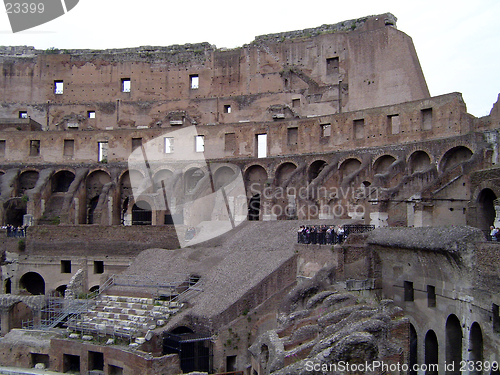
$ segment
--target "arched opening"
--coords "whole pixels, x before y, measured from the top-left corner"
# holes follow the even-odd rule
[[[493,225],[496,216],[496,212],[494,206],[494,200],[497,198],[494,192],[490,189],[487,188],[480,191],[477,200],[477,214],[478,220],[477,224],[479,228],[486,231]]]
[[[28,272],[21,277],[20,282],[20,287],[25,290],[29,293],[33,295],[45,295],[45,284],[44,280],[40,274],[33,272]]]
[[[26,171],[22,173],[21,173],[19,177],[19,191],[17,195],[19,196],[23,196],[27,190],[33,189],[35,187],[39,177],[39,172],[35,171]]]
[[[479,324],[476,322],[474,322],[471,327],[470,331],[469,346],[469,360],[475,363],[481,363],[483,360],[483,338],[482,331]],[[471,371],[470,374],[476,374],[478,375],[482,373],[476,367],[475,371]]]
[[[94,224],[94,216],[95,210],[98,204],[99,198],[99,196],[96,196],[90,200],[87,213],[87,224]]]
[[[12,287],[12,283],[10,278],[9,278],[5,280],[5,294],[11,294]]]
[[[98,293],[100,288],[100,286],[99,285],[95,285],[93,286],[89,289],[89,293]]]
[[[431,160],[429,156],[426,152],[422,151],[414,151],[416,152],[412,153],[409,159],[409,167],[411,174],[419,172],[423,172],[430,168],[431,164]]]
[[[418,363],[418,338],[416,330],[412,324],[410,324],[410,344],[409,363],[410,375],[416,375],[417,373],[416,368],[418,367],[414,366]]]
[[[132,208],[132,225],[152,225],[152,212],[151,207],[148,202],[144,201],[137,201]]]
[[[436,334],[433,330],[429,330],[425,337],[425,350],[424,357],[425,355],[426,375],[438,375],[438,342]]]
[[[378,158],[375,162],[373,166],[373,170],[375,174],[383,174],[388,172],[389,171],[389,167],[393,164],[396,159],[393,156],[389,155],[383,155]]]
[[[187,327],[182,326],[176,328],[170,332],[164,334],[163,341],[163,354],[178,354],[180,361],[180,366],[184,374],[196,371],[212,373],[213,369],[213,350],[210,335],[199,334],[195,332]]]
[[[440,162],[440,171],[444,173],[467,161],[472,157],[473,153],[469,148],[462,146],[457,146],[447,151],[443,156]]]
[[[26,216],[27,210],[27,200],[23,198],[13,198],[8,200],[8,201],[4,203],[5,215],[6,224],[9,224],[18,227],[23,225],[23,218],[25,214]]]
[[[260,194],[256,194],[250,199],[248,207],[248,220],[251,221],[258,221],[260,217]]]
[[[317,160],[310,165],[308,172],[308,183],[310,183],[315,179],[316,179],[321,172],[327,165],[326,161],[321,160]]]
[[[457,316],[452,314],[448,318],[446,322],[446,363],[455,365],[451,366],[446,370],[446,374],[452,375],[453,374],[460,374],[460,363],[462,359],[462,332],[460,322]]]
[[[111,182],[111,178],[109,174],[101,170],[96,170],[87,176],[86,183],[87,197],[94,197],[100,195],[104,186],[108,183]]]
[[[51,179],[52,183],[52,191],[53,193],[62,192],[66,192],[68,191],[71,184],[74,180],[75,176],[75,174],[69,171],[60,171],[56,173],[55,173]]]
[[[285,186],[297,168],[293,163],[288,162],[282,164],[277,168],[275,176],[275,180],[276,186],[285,187]]]
[[[57,297],[63,297],[65,296],[66,288],[67,290],[67,285],[60,285],[60,286],[56,288],[55,292],[56,292],[54,296]]]
[[[189,193],[193,192],[196,188],[199,182],[205,175],[205,173],[199,168],[191,168],[186,172],[184,176],[185,188],[185,193]]]
[[[173,172],[169,170],[165,169],[161,170],[160,170],[154,175],[153,179],[154,183],[154,190],[155,192],[163,188],[161,187],[164,186],[166,190],[167,189],[169,185],[169,183],[173,175]]]
[[[258,165],[255,165],[250,167],[246,170],[244,180],[247,194],[251,194],[255,195],[256,192],[262,192],[263,189],[268,177],[266,171],[263,167]]]
[[[340,165],[339,170],[341,174],[342,178],[344,178],[354,173],[359,170],[361,166],[361,162],[359,160],[352,158],[348,158],[350,159],[347,159]]]
[[[214,175],[214,186],[215,190],[217,190],[224,186],[228,185],[234,178],[235,177],[235,173],[233,169],[229,167],[225,166],[223,166],[216,170],[215,174]]]

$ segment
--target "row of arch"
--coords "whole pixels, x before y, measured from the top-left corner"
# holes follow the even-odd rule
[[[19,287],[27,292],[32,295],[46,295],[46,284],[44,278],[40,274],[36,272],[30,271],[23,274],[19,280]],[[64,297],[67,285],[63,284],[55,288],[51,293],[52,294],[57,296]],[[4,288],[6,293],[9,294],[11,293],[11,279],[6,279]],[[93,285],[89,290],[90,293],[95,291],[99,289],[99,285]]]
[[[200,181],[209,177],[213,188],[218,189],[228,183],[238,172],[238,166],[220,164],[211,169],[206,166],[187,165],[180,171],[165,168],[152,171],[149,176],[138,170],[124,170],[115,179],[106,169],[97,169],[89,172],[85,178],[86,200],[86,212],[84,222],[90,224],[95,223],[94,214],[98,206],[100,196],[104,187],[118,181],[120,207],[122,224],[126,211],[132,215],[132,224],[151,223],[152,204],[147,202],[134,202],[133,197],[133,181],[153,180],[148,192],[153,193],[163,188],[180,191],[188,195],[195,192]],[[346,157],[334,165],[329,164],[326,158],[318,159],[305,166],[300,166],[294,161],[285,161],[277,166],[274,175],[273,185],[284,187],[295,182],[302,183],[303,178],[309,184],[319,176],[325,168],[338,168],[340,181],[356,172],[361,170],[363,162],[359,157]],[[258,195],[269,182],[269,172],[265,165],[253,164],[242,171],[249,202],[258,199]],[[439,162],[438,171],[445,172],[470,159],[474,153],[466,146],[455,146],[444,153]],[[411,174],[428,170],[433,164],[433,160],[427,151],[415,150],[406,159],[406,172]],[[64,169],[56,172],[50,177],[52,194],[69,192],[76,175],[72,169]],[[36,186],[39,175],[38,171],[32,169],[20,172],[14,195],[20,197]],[[393,155],[385,154],[376,158],[370,167],[375,175],[381,175],[388,172],[399,160]],[[17,199],[14,205],[11,201],[5,222],[20,225],[27,206]],[[364,181],[365,186],[371,185],[370,181]],[[300,171],[301,180],[295,179]],[[0,176],[4,173],[0,171]]]
[[[425,373],[431,375],[438,374],[439,367],[443,363],[447,363],[446,374],[450,375],[459,374],[464,361],[475,361],[483,362],[483,334],[479,322],[473,322],[470,327],[465,344],[461,323],[458,317],[451,313],[447,318],[444,332],[445,336],[445,343],[438,343],[438,337],[435,331],[431,329],[426,332],[423,343],[424,353],[423,357],[426,369]],[[415,370],[419,363],[418,349],[419,345],[417,332],[414,326],[410,322],[410,374],[418,374]],[[479,367],[475,367],[469,374],[481,374]],[[464,343],[467,349],[468,358],[463,358],[464,347]],[[439,349],[444,345],[444,351]],[[498,371],[492,373],[498,374]]]

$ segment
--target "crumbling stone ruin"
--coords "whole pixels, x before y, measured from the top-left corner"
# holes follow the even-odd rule
[[[105,375],[202,373],[261,374],[327,373],[322,366],[378,361],[393,366],[372,373],[458,373],[466,360],[490,366],[483,373],[498,374],[500,311],[497,241],[490,241],[490,226],[500,227],[499,148],[500,106],[497,100],[488,116],[477,118],[468,113],[460,92],[431,97],[411,38],[396,28],[396,18],[388,13],[310,29],[259,36],[250,44],[226,51],[208,43],[101,50],[38,50],[29,46],[0,47],[0,223],[12,225],[1,238],[0,364],[8,366]],[[298,226],[347,225],[363,233],[351,233],[343,245],[296,244]],[[131,164],[132,156],[142,157],[142,163]],[[482,373],[476,366],[468,373]]]

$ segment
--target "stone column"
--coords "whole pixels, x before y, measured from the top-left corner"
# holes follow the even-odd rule
[[[496,228],[500,228],[500,199],[495,199],[494,202],[493,202],[496,215],[493,225]]]

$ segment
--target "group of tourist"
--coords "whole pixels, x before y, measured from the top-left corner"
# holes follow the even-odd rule
[[[492,226],[490,226],[490,233],[491,241],[500,241],[500,228]]]
[[[9,224],[3,229],[6,229],[7,235],[7,237],[12,237],[19,238],[26,237],[27,225],[18,226],[18,227]]]
[[[335,225],[327,226],[329,225],[307,226],[301,225],[296,233],[298,234],[297,241],[298,243],[307,244],[315,244],[324,245],[329,244],[331,245],[339,243],[339,244],[343,243],[346,236],[346,232],[344,226],[340,225],[340,226]]]

